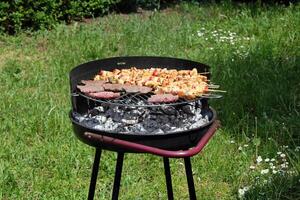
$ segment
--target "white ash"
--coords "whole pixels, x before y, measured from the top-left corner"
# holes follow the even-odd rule
[[[161,134],[182,131],[198,128],[208,123],[212,113],[201,109],[200,101],[195,103],[191,103],[187,105],[181,106],[145,107],[140,107],[108,106],[98,106],[89,111],[89,113],[82,115],[73,111],[73,116],[75,120],[84,126],[101,131],[112,131],[121,133]]]

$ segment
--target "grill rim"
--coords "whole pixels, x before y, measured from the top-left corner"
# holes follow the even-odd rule
[[[188,69],[197,68],[199,72],[208,72],[207,77],[209,80],[211,76],[209,72],[210,67],[207,65],[196,61],[180,58],[169,57],[159,56],[126,56],[122,57],[110,57],[102,59],[92,60],[78,65],[71,69],[69,73],[70,89],[70,94],[72,105],[72,109],[70,112],[69,116],[73,124],[82,128],[88,131],[94,132],[105,135],[109,136],[113,136],[118,135],[122,137],[142,137],[146,138],[155,137],[169,137],[177,135],[183,133],[182,135],[187,134],[191,132],[203,129],[207,127],[213,123],[217,119],[216,111],[212,108],[208,106],[207,101],[210,98],[204,97],[197,99],[206,102],[204,107],[201,109],[209,109],[212,114],[212,116],[208,123],[207,123],[202,126],[182,131],[176,131],[160,134],[145,134],[136,132],[134,133],[120,133],[113,131],[103,131],[84,126],[80,123],[73,119],[72,113],[77,112],[80,114],[84,114],[87,112],[84,110],[89,108],[82,108],[88,105],[80,100],[76,101],[78,96],[86,100],[83,101],[90,101],[90,100],[75,92],[78,91],[77,86],[81,81],[81,80],[90,79],[98,72],[102,69],[107,70],[111,70],[117,68],[122,68],[120,69],[129,68],[133,66],[141,69],[153,67],[165,67],[169,69]],[[185,101],[186,104],[190,103],[190,101]],[[158,106],[164,106],[163,104],[158,104]],[[103,102],[106,104],[111,104],[108,102]],[[168,106],[172,106],[169,104],[165,105]],[[79,105],[77,108],[77,104]]]
[[[90,79],[101,69],[107,70],[111,70],[115,68],[128,68],[134,66],[138,68],[163,67],[177,69],[188,69],[197,68],[199,72],[209,72],[210,68],[208,65],[191,60],[173,57],[153,56],[127,56],[123,57],[115,57],[93,60],[78,65],[71,69],[69,73],[70,93],[72,108],[69,115],[72,125],[73,131],[77,138],[84,143],[94,147],[98,147],[113,151],[128,152],[128,149],[124,149],[118,146],[109,145],[102,142],[92,140],[85,135],[85,132],[90,132],[101,135],[133,142],[153,147],[169,150],[179,150],[188,149],[196,145],[196,144],[204,135],[217,119],[217,115],[215,110],[208,106],[208,100],[211,99],[206,97],[201,100],[204,109],[210,109],[210,121],[202,126],[187,130],[181,131],[175,131],[162,134],[141,134],[136,132],[134,133],[120,133],[113,131],[103,131],[97,130],[84,126],[80,123],[75,121],[72,116],[72,112],[76,112],[80,114],[86,114],[89,108],[87,102],[89,100],[83,97],[78,94],[74,94],[80,81]],[[209,80],[211,76],[210,72],[207,76]]]

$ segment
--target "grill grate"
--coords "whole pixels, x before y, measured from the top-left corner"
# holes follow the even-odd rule
[[[121,96],[115,99],[110,99],[94,98],[87,95],[79,91],[77,92],[79,93],[74,93],[73,96],[77,96],[79,95],[89,100],[91,100],[95,102],[104,103],[118,106],[122,106],[143,107],[150,107],[169,106],[173,106],[182,105],[198,101],[204,98],[221,98],[222,96],[220,95],[208,93],[204,95],[192,100],[188,100],[181,98],[179,98],[176,102],[164,103],[151,103],[146,100],[154,93],[149,93],[145,94],[141,93],[131,93],[121,92]]]

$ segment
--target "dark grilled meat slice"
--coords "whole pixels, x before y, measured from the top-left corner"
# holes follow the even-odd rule
[[[157,95],[152,95],[149,99],[148,97],[148,102],[153,103],[166,103],[175,102],[179,99],[178,95],[166,94],[155,94]]]
[[[137,92],[143,93],[147,93],[153,90],[152,89],[152,88],[144,86],[130,85],[119,84],[115,84],[105,83],[107,84],[103,84],[104,89],[110,91],[124,91],[128,93],[139,93]]]
[[[115,84],[105,83],[107,84],[103,84],[104,89],[110,91],[123,91],[124,90],[123,87],[125,85],[119,84]]]
[[[77,88],[83,93],[91,93],[100,92],[104,91],[104,88],[102,86],[92,85],[77,85]]]
[[[111,92],[107,91],[101,91],[103,92],[89,93],[87,94],[91,97],[97,98],[108,99],[112,99],[120,97],[120,93]]]
[[[144,86],[130,85],[124,85],[123,88],[127,93],[144,93],[142,94],[148,93],[152,91],[152,88]]]

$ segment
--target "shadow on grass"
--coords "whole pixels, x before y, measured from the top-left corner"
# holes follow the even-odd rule
[[[239,5],[247,4],[248,6],[252,6],[254,10],[257,9],[262,6],[273,6],[282,5],[289,6],[290,4],[294,4],[298,1],[296,0],[267,0],[263,1],[255,0],[235,0],[231,1],[213,0],[191,0],[193,1],[187,0],[122,0],[114,6],[112,8],[114,11],[126,14],[139,12],[140,9],[147,10],[162,10],[170,8],[172,8],[177,5],[183,2],[197,5],[202,6],[216,4],[226,4],[229,6],[234,6],[239,7]]]

